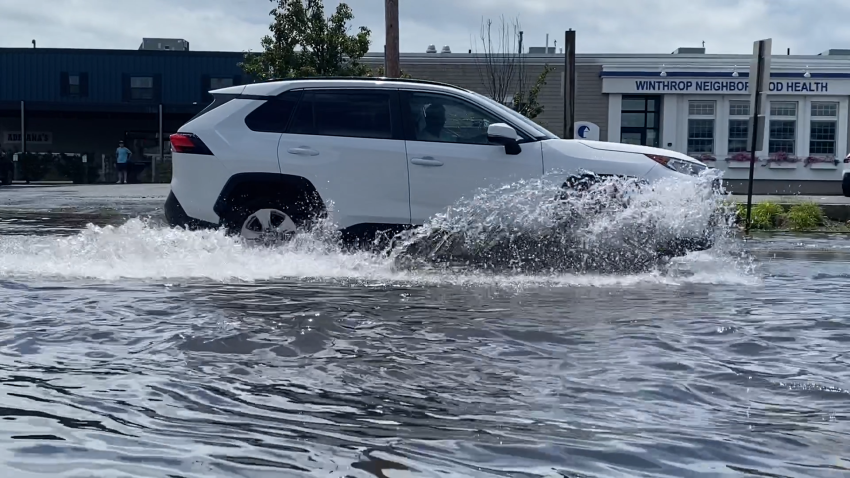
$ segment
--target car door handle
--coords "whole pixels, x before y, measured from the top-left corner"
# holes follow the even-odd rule
[[[286,151],[291,154],[306,156],[315,156],[319,154],[319,152],[311,148],[304,146],[300,146],[302,147],[291,148]]]
[[[417,165],[428,166],[434,167],[443,165],[442,161],[437,160],[430,156],[427,156],[419,158],[412,158],[410,162]]]

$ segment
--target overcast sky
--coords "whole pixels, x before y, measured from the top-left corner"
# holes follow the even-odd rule
[[[817,54],[829,48],[850,48],[850,0],[417,0],[400,0],[401,52],[424,52],[428,44],[449,45],[454,52],[466,52],[477,38],[482,18],[518,18],[525,33],[525,45],[544,46],[546,33],[561,46],[565,29],[572,28],[577,31],[577,52],[582,53],[669,53],[679,46],[701,46],[704,40],[708,53],[751,53],[753,40],[772,36],[775,54],[783,54],[789,46],[793,54]],[[192,50],[246,51],[258,49],[260,37],[268,32],[272,3],[267,0],[0,0],[0,47],[30,47],[33,38],[39,47],[138,49],[142,37],[174,37],[188,39]],[[364,25],[373,30],[372,52],[383,49],[384,17],[382,0],[349,0],[355,15],[353,27]],[[339,0],[325,0],[328,13],[338,4]]]

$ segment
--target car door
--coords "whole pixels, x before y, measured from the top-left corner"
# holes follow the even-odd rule
[[[305,90],[285,133],[281,135],[278,154],[282,173],[298,175],[310,180],[324,200],[334,202],[329,211],[333,220],[341,229],[357,225],[410,224],[408,174],[407,161],[399,112],[397,90],[370,88],[317,88]]]
[[[494,187],[525,179],[541,176],[543,171],[541,143],[524,137],[519,154],[508,154],[504,146],[490,143],[486,137],[489,124],[510,122],[460,96],[436,92],[400,90],[402,110],[405,115],[405,131],[410,182],[411,220],[413,224],[424,224],[431,216],[444,211],[463,197],[471,198],[479,188]],[[429,132],[428,124],[443,122],[443,114],[445,119],[439,134]]]

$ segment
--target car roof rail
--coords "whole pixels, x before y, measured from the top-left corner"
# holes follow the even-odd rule
[[[407,78],[373,77],[354,76],[313,76],[309,77],[274,78],[255,82],[254,83],[282,82],[293,81],[302,81],[343,80],[350,80],[373,81],[377,80],[408,83],[415,84],[426,84],[451,88],[464,91],[470,90],[452,84],[430,80]]]

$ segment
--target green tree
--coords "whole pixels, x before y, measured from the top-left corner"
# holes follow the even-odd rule
[[[340,3],[333,14],[326,18],[322,0],[269,0],[276,5],[270,12],[273,20],[269,27],[271,33],[261,39],[262,52],[256,53],[248,52],[240,65],[246,73],[256,80],[279,78],[318,76],[371,76],[372,70],[361,61],[369,49],[371,31],[362,25],[355,34],[349,34],[349,23],[353,18],[353,12],[345,2]]]
[[[541,88],[546,84],[547,76],[555,69],[547,64],[544,69],[537,78],[535,82],[527,92],[521,91],[515,93],[513,97],[512,108],[516,111],[530,119],[534,119],[542,113],[545,108],[540,104],[538,99]]]
[[[385,77],[385,69],[383,65],[381,65],[374,69],[369,71],[365,76],[370,77]],[[406,79],[413,78],[403,70],[400,70],[400,78],[408,78]]]

